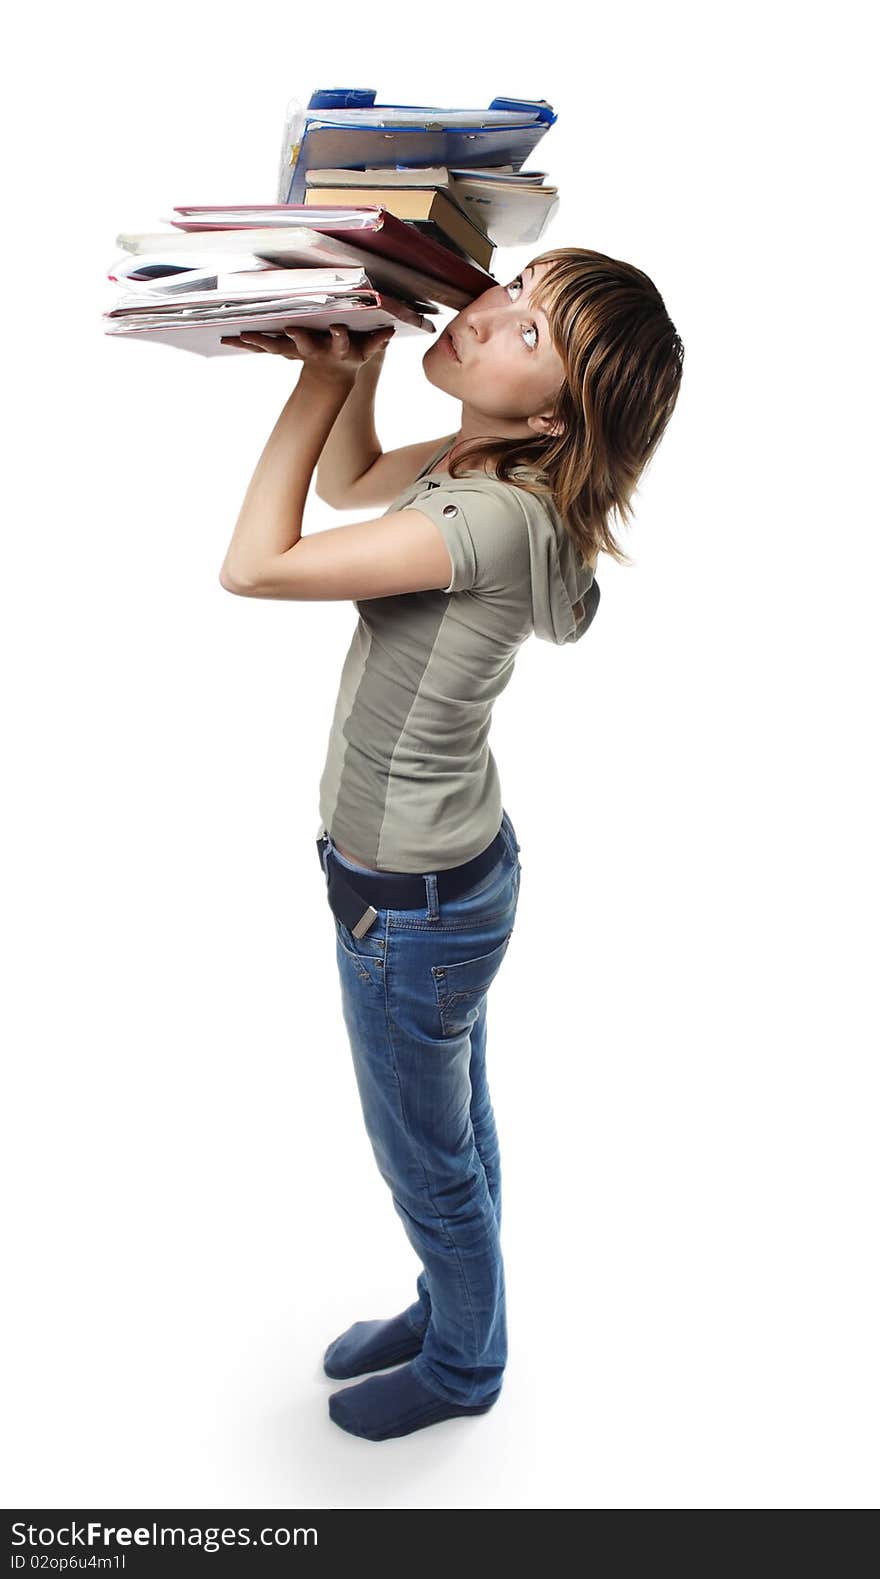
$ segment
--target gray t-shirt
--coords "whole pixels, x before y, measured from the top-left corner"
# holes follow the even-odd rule
[[[359,618],[343,667],[320,787],[320,827],[363,864],[395,872],[432,872],[457,865],[480,853],[496,836],[502,821],[502,795],[496,763],[488,742],[493,703],[512,677],[517,650],[530,634],[558,645],[578,641],[593,620],[600,592],[589,565],[583,568],[553,502],[475,470],[457,478],[424,476],[452,448],[452,439],[433,455],[421,474],[383,513],[416,507],[438,525],[449,550],[454,571],[448,588],[358,601]]]

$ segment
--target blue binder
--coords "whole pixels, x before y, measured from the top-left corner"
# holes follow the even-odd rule
[[[485,127],[476,120],[470,125],[447,128],[430,121],[431,110],[444,112],[441,106],[375,104],[376,89],[337,88],[314,91],[305,112],[302,134],[291,155],[291,177],[285,202],[304,203],[306,190],[305,171],[315,168],[356,168],[364,165],[425,167],[437,165],[456,168],[509,164],[517,172],[557,117],[548,102],[496,97],[487,110],[520,113],[523,120],[500,127]],[[373,109],[376,113],[376,125],[352,124],[341,118],[337,124],[315,125],[308,116],[318,110],[325,118],[332,110]],[[413,110],[413,125],[382,125],[382,109]]]

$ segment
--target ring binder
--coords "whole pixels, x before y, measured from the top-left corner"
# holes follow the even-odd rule
[[[397,165],[467,167],[503,164],[518,172],[557,117],[548,101],[497,96],[484,111],[458,111],[435,105],[408,105],[376,103],[376,89],[340,88],[319,89],[312,93],[279,184],[278,202],[296,204],[305,201],[307,169],[361,166],[390,167]],[[400,112],[412,112],[412,120],[400,121]],[[500,116],[511,118],[493,126],[492,120]],[[469,123],[460,121],[463,114],[472,116]],[[374,118],[363,118],[372,110]]]

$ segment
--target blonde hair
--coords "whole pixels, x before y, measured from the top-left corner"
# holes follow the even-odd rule
[[[530,298],[547,314],[554,346],[565,365],[565,377],[551,413],[562,432],[506,440],[481,438],[467,442],[448,469],[453,478],[474,458],[495,460],[495,476],[538,495],[550,494],[581,557],[594,563],[597,552],[606,552],[620,563],[632,563],[613,536],[609,520],[614,514],[626,528],[632,520],[632,500],[641,476],[659,444],[675,406],[682,374],[684,346],[651,279],[635,266],[587,249],[564,247],[538,254],[531,263],[548,265]],[[517,480],[511,475],[515,467],[525,467],[533,477]]]

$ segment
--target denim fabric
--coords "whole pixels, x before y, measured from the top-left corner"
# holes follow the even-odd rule
[[[408,911],[381,907],[371,929],[359,940],[333,916],[343,1011],[365,1123],[379,1170],[391,1190],[394,1208],[423,1267],[416,1282],[417,1298],[404,1314],[414,1333],[424,1335],[422,1349],[411,1365],[420,1380],[444,1399],[460,1404],[476,1404],[498,1391],[507,1359],[505,1284],[500,1242],[501,1186],[499,1146],[486,1072],[487,993],[507,952],[515,922],[521,874],[520,847],[507,812],[502,813],[503,849],[494,867],[465,892],[449,900],[438,900],[436,873],[424,873],[425,905]],[[326,877],[332,859],[352,874],[367,870],[341,856],[325,832],[322,857]]]

